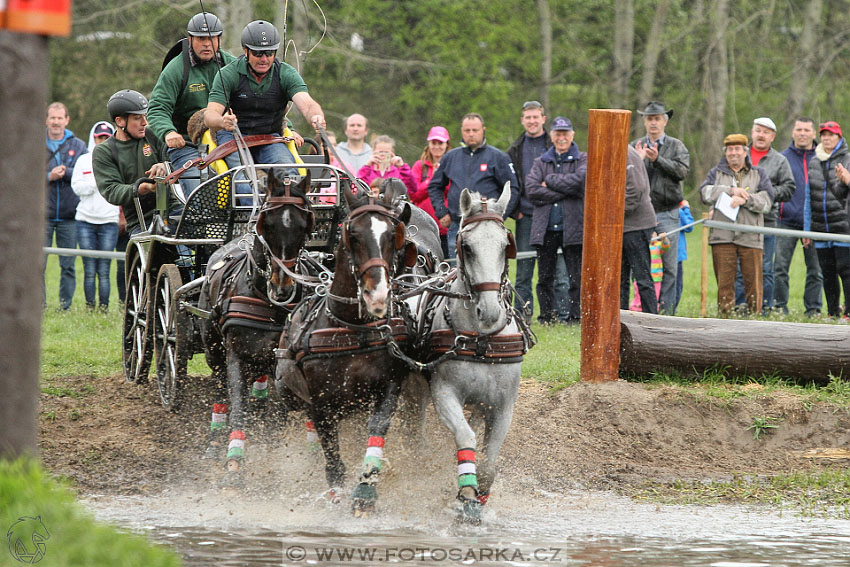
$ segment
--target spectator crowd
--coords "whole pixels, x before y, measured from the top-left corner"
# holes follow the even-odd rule
[[[125,249],[129,235],[141,229],[133,200],[139,198],[144,216],[153,214],[151,177],[166,172],[160,156],[167,154],[175,169],[199,156],[191,126],[193,118],[209,127],[218,144],[226,144],[237,134],[286,134],[298,144],[302,139],[285,119],[290,102],[314,128],[325,127],[324,112],[297,71],[275,56],[282,40],[273,25],[260,19],[246,25],[241,36],[243,52],[238,57],[219,49],[223,26],[215,15],[201,12],[188,21],[186,36],[171,51],[149,99],[128,88],[113,94],[106,106],[110,121],[99,121],[90,129],[88,145],[72,134],[67,106],[58,101],[48,105],[46,119],[46,245],[106,251]],[[395,152],[395,139],[384,133],[373,135],[366,115],[353,113],[341,124],[346,139],[335,144],[334,165],[345,167],[368,185],[389,178],[401,179],[410,200],[431,215],[439,227],[443,256],[454,258],[460,220],[459,197],[463,188],[497,199],[506,184],[513,190],[505,215],[515,220],[517,251],[537,251],[536,257],[517,260],[515,277],[516,305],[532,313],[536,294],[540,324],[579,322],[584,207],[587,155],[576,143],[573,122],[563,113],[549,121],[542,103],[530,99],[517,109],[523,133],[504,151],[487,144],[485,118],[474,111],[460,117],[460,141],[454,142],[445,123],[428,128],[420,158],[410,165]],[[803,116],[794,122],[791,145],[783,150],[772,147],[778,131],[771,117],[755,117],[748,133],[728,133],[717,153],[717,162],[698,187],[698,195],[713,219],[736,225],[849,235],[850,152],[837,121],[816,124]],[[646,133],[629,144],[626,174],[620,308],[675,315],[683,288],[682,262],[687,259],[685,235],[694,221],[682,187],[691,165],[686,144],[665,132],[675,112],[656,100],[637,110]],[[846,295],[850,289],[850,243],[712,227],[708,236],[718,289],[717,306],[719,315],[785,313],[789,311],[789,265],[800,243],[806,267],[803,307],[808,316],[819,315],[824,294],[830,319],[849,320]],[[83,258],[86,307],[108,310],[110,259]],[[70,309],[76,288],[75,259],[60,255],[59,309]],[[293,163],[294,145],[275,144],[250,149],[260,163]],[[179,180],[185,195],[198,186],[199,177],[188,169]],[[119,266],[118,295],[124,300],[123,267]],[[227,157],[229,167],[240,164],[237,152]],[[537,286],[531,292],[535,262],[538,266]]]

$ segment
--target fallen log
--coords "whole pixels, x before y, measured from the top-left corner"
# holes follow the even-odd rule
[[[726,319],[696,319],[655,315],[621,310],[620,375],[644,375],[654,372],[676,372],[685,376],[701,376],[705,371],[716,370],[722,371],[728,376],[748,376],[757,377],[774,374],[785,379],[823,384],[828,383],[831,375],[847,378],[850,374],[850,330],[847,326],[819,324]]]

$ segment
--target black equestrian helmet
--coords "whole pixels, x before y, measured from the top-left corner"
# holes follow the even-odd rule
[[[110,97],[107,106],[108,113],[113,120],[119,116],[124,116],[130,114],[146,114],[148,107],[148,99],[135,90],[125,89],[117,92]]]
[[[187,27],[187,32],[189,36],[213,37],[220,36],[223,32],[223,27],[218,17],[211,13],[207,12],[202,12],[193,16],[189,21]]]
[[[263,20],[256,20],[246,25],[241,34],[241,43],[243,47],[256,51],[277,50],[280,45],[280,36],[275,26],[268,22]]]

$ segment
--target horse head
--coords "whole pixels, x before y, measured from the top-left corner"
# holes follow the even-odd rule
[[[511,193],[510,183],[506,183],[498,200],[489,199],[465,188],[460,195],[461,224],[457,239],[457,260],[461,277],[476,306],[476,314],[480,331],[485,334],[498,330],[505,320],[506,311],[502,297],[508,273],[507,259],[516,257],[516,248],[513,236],[504,226],[503,215],[509,202]]]
[[[256,229],[270,274],[267,281],[269,298],[278,302],[286,302],[294,296],[296,283],[289,274],[295,266],[299,253],[313,229],[314,214],[307,195],[310,189],[311,176],[309,171],[297,185],[279,181],[271,171],[267,178],[266,195],[257,220]]]
[[[396,201],[393,185],[388,185],[383,194],[377,197],[373,196],[365,189],[355,195],[346,184],[344,195],[351,212],[342,227],[342,237],[337,251],[338,271],[343,270],[346,265],[356,285],[358,298],[372,317],[383,318],[387,315],[390,298],[390,280],[395,275],[400,251],[407,246],[405,238],[405,225],[410,219],[410,205],[405,201]],[[335,277],[334,284],[343,280]]]

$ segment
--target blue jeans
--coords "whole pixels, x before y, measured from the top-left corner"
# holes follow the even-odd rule
[[[670,239],[670,247],[662,254],[663,274],[661,290],[658,306],[658,313],[668,315],[674,315],[676,306],[676,286],[678,266],[678,245],[679,239],[677,235]],[[657,226],[656,233],[668,232],[680,228],[678,207],[668,211],[656,213]]]
[[[49,247],[53,244],[53,236],[55,231],[56,248],[77,249],[77,233],[75,220],[55,220],[47,219],[44,246]],[[75,291],[76,285],[75,266],[76,258],[72,256],[59,256],[60,274],[59,296],[60,308],[64,310],[70,309]],[[43,304],[46,305],[46,284],[43,288]],[[43,270],[46,268],[46,256]]]
[[[255,164],[269,164],[282,163],[291,164],[295,162],[293,156],[284,143],[277,143],[260,146],[249,148]],[[229,169],[242,165],[238,151],[234,152],[224,158]],[[234,139],[233,133],[225,130],[221,130],[216,134],[218,146]],[[235,194],[252,194],[252,189],[247,183],[234,183]],[[280,181],[287,175],[296,177],[299,181],[297,169],[291,168],[284,171],[276,171],[275,175]],[[251,205],[251,199],[237,199],[237,205]],[[242,175],[238,179],[245,179]],[[271,134],[278,135],[276,132]]]
[[[108,307],[110,292],[110,274],[111,260],[107,258],[97,258],[83,257],[84,273],[84,289],[87,307],[95,307],[95,292],[97,286],[99,305],[104,308]],[[95,224],[83,221],[77,221],[77,238],[81,249],[91,250],[110,251],[114,250],[116,244],[118,232],[118,223]]]
[[[789,268],[799,239],[794,237],[776,236],[774,269],[775,273],[774,298],[776,308],[786,313],[788,312],[789,291]],[[805,285],[803,298],[804,306],[807,316],[820,312],[822,308],[822,299],[823,279],[816,251],[813,244],[803,249],[804,259],[806,268]],[[796,229],[779,221],[777,228]]]
[[[772,235],[764,235],[763,244],[763,293],[762,310],[763,314],[774,307],[774,256],[776,240],[777,237]],[[736,305],[740,305],[746,303],[743,279],[739,265],[737,272],[735,286],[736,299],[735,300]]]
[[[186,162],[200,157],[197,148],[186,146],[182,148],[172,148],[168,150],[168,155],[174,170],[181,168]],[[188,198],[192,191],[200,185],[200,171],[195,166],[182,174],[178,180],[183,190],[184,197]]]
[[[448,253],[447,258],[456,258],[456,245],[457,235],[459,231],[459,223],[452,221],[448,228],[447,237]]]

